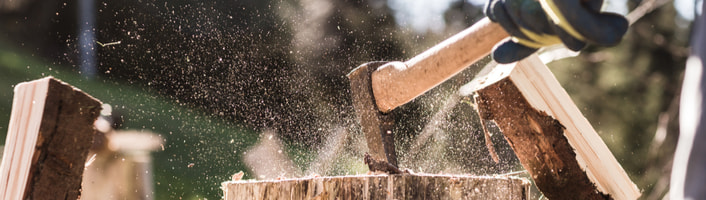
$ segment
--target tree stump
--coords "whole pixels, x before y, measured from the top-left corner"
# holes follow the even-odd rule
[[[409,174],[384,175],[369,175],[326,177],[318,177],[280,180],[248,181],[230,181],[222,183],[225,200],[274,199],[411,199],[477,199],[481,200],[490,199],[529,199],[529,182],[525,179],[510,177],[502,177],[451,175]]]
[[[640,195],[638,188],[633,183],[602,140],[576,106],[548,68],[534,55],[524,60],[513,64],[496,66],[484,79],[479,79],[469,85],[475,92],[474,98],[481,119],[494,121],[500,129],[524,167],[530,174],[538,188],[548,199],[637,199]]]
[[[6,144],[0,168],[0,199],[77,199],[80,195],[80,190],[82,175],[88,151],[92,144],[95,130],[93,124],[101,109],[101,102],[73,87],[54,78],[48,77],[36,81],[21,83],[16,86]]]

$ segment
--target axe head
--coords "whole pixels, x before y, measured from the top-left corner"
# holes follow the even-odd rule
[[[392,129],[394,126],[394,118],[389,114],[381,112],[377,107],[373,91],[371,78],[372,74],[379,67],[388,62],[370,62],[359,66],[347,75],[349,79],[350,83],[354,107],[363,132],[365,135],[370,155],[376,160],[386,161],[395,167],[398,167],[394,143],[394,136]]]

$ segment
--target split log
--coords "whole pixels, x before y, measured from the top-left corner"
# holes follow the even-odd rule
[[[548,68],[534,55],[518,63],[497,66],[483,79],[478,79],[475,85],[468,86],[476,89],[474,97],[478,111],[482,119],[495,121],[524,167],[530,174],[538,188],[548,199],[638,199],[640,192],[588,121],[576,106]]]
[[[529,182],[525,179],[510,177],[486,177],[454,175],[404,174],[388,175],[368,175],[306,178],[279,180],[251,181],[230,181],[222,183],[225,200],[256,199],[529,199]]]
[[[101,102],[73,87],[51,77],[47,77],[36,81],[21,83],[15,87],[11,117],[0,171],[0,199],[77,199],[80,195],[81,180],[88,151],[92,144],[94,133],[93,123],[99,114],[101,107]]]

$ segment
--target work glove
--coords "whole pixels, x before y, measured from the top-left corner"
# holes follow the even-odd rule
[[[522,59],[532,54],[542,47],[562,43],[569,49],[577,51],[585,47],[587,43],[605,46],[613,46],[619,43],[626,31],[629,24],[625,18],[619,14],[600,12],[604,0],[489,0],[484,12],[491,21],[498,23],[511,35],[511,39],[495,46],[492,53],[493,59],[499,63],[511,63]]]

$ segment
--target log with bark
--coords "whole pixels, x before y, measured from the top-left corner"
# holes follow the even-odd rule
[[[548,199],[635,199],[640,196],[640,192],[588,121],[582,114],[548,68],[534,55],[518,63],[496,66],[485,78],[477,79],[466,87],[473,89],[476,107],[482,120],[492,120],[500,129],[524,167],[530,174],[538,188]]]
[[[81,180],[88,151],[92,144],[95,131],[93,125],[101,109],[100,101],[69,85],[53,78],[49,77],[33,81],[18,84],[15,88],[11,117],[0,170],[0,199],[76,199],[80,196]]]

